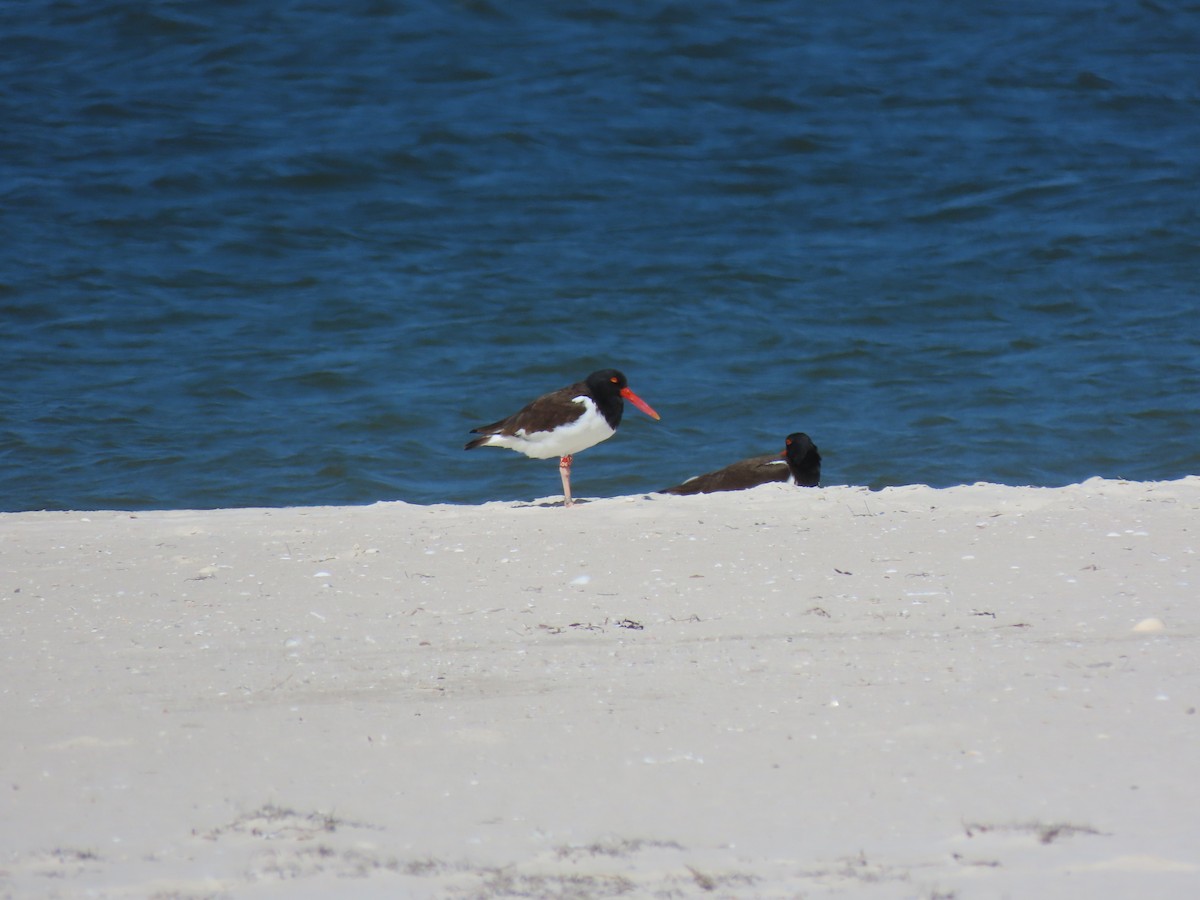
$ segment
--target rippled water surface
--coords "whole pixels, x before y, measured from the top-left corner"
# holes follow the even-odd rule
[[[1200,64],[1200,4],[1156,2],[1006,4],[717,2],[697,3],[107,2],[0,5],[0,323],[5,378],[0,400],[0,509],[197,507],[534,498],[559,492],[556,465],[494,450],[462,451],[467,432],[597,368],[616,365],[664,418],[656,424],[630,408],[618,436],[576,458],[575,492],[590,497],[650,490],[780,445],[787,432],[806,430],[823,450],[827,483],[1061,484],[1097,475],[1155,480],[1200,472]]]

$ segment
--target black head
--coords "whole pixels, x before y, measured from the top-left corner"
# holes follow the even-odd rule
[[[612,428],[616,429],[621,421],[625,400],[629,400],[634,406],[647,415],[655,419],[660,418],[658,413],[628,387],[627,379],[623,373],[614,369],[606,369],[595,372],[588,376],[585,382],[598,407]]]
[[[785,450],[783,455],[797,484],[803,486],[818,486],[820,478],[821,457],[816,446],[805,432],[789,434],[785,440]]]
[[[619,397],[622,390],[629,386],[626,377],[621,371],[613,369],[604,369],[592,373],[586,378],[585,382],[594,396],[608,396]]]

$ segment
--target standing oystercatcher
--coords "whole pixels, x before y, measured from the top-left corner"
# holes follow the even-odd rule
[[[691,478],[681,484],[657,492],[682,495],[747,489],[764,483],[790,481],[799,486],[815,486],[819,485],[821,458],[817,448],[806,433],[793,433],[786,438],[784,453],[764,455],[739,461],[719,470]]]
[[[482,446],[496,446],[515,450],[529,457],[542,459],[559,456],[560,472],[566,506],[571,506],[570,473],[573,455],[611,437],[621,422],[625,398],[647,415],[657,420],[661,417],[629,388],[625,374],[613,369],[604,369],[591,374],[583,381],[541,396],[516,413],[495,423],[471,430],[482,435],[464,445],[467,450]]]

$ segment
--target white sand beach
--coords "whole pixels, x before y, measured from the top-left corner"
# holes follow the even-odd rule
[[[801,489],[775,484],[735,494],[598,499],[567,509],[542,503],[156,512],[21,513],[0,515],[3,689],[0,693],[0,897],[529,897],[1182,898],[1200,895],[1200,476],[1161,484],[1100,480],[1052,490],[995,486]]]

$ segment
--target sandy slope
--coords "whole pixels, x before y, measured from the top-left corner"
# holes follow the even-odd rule
[[[25,513],[0,516],[3,690],[0,694],[0,895],[121,897],[518,896],[1193,897],[1200,888],[1200,583],[1197,578],[1200,478],[1151,485],[1095,480],[1058,490],[997,487],[802,490],[774,484],[741,494],[597,500],[569,510],[541,505],[413,506],[137,513]]]

